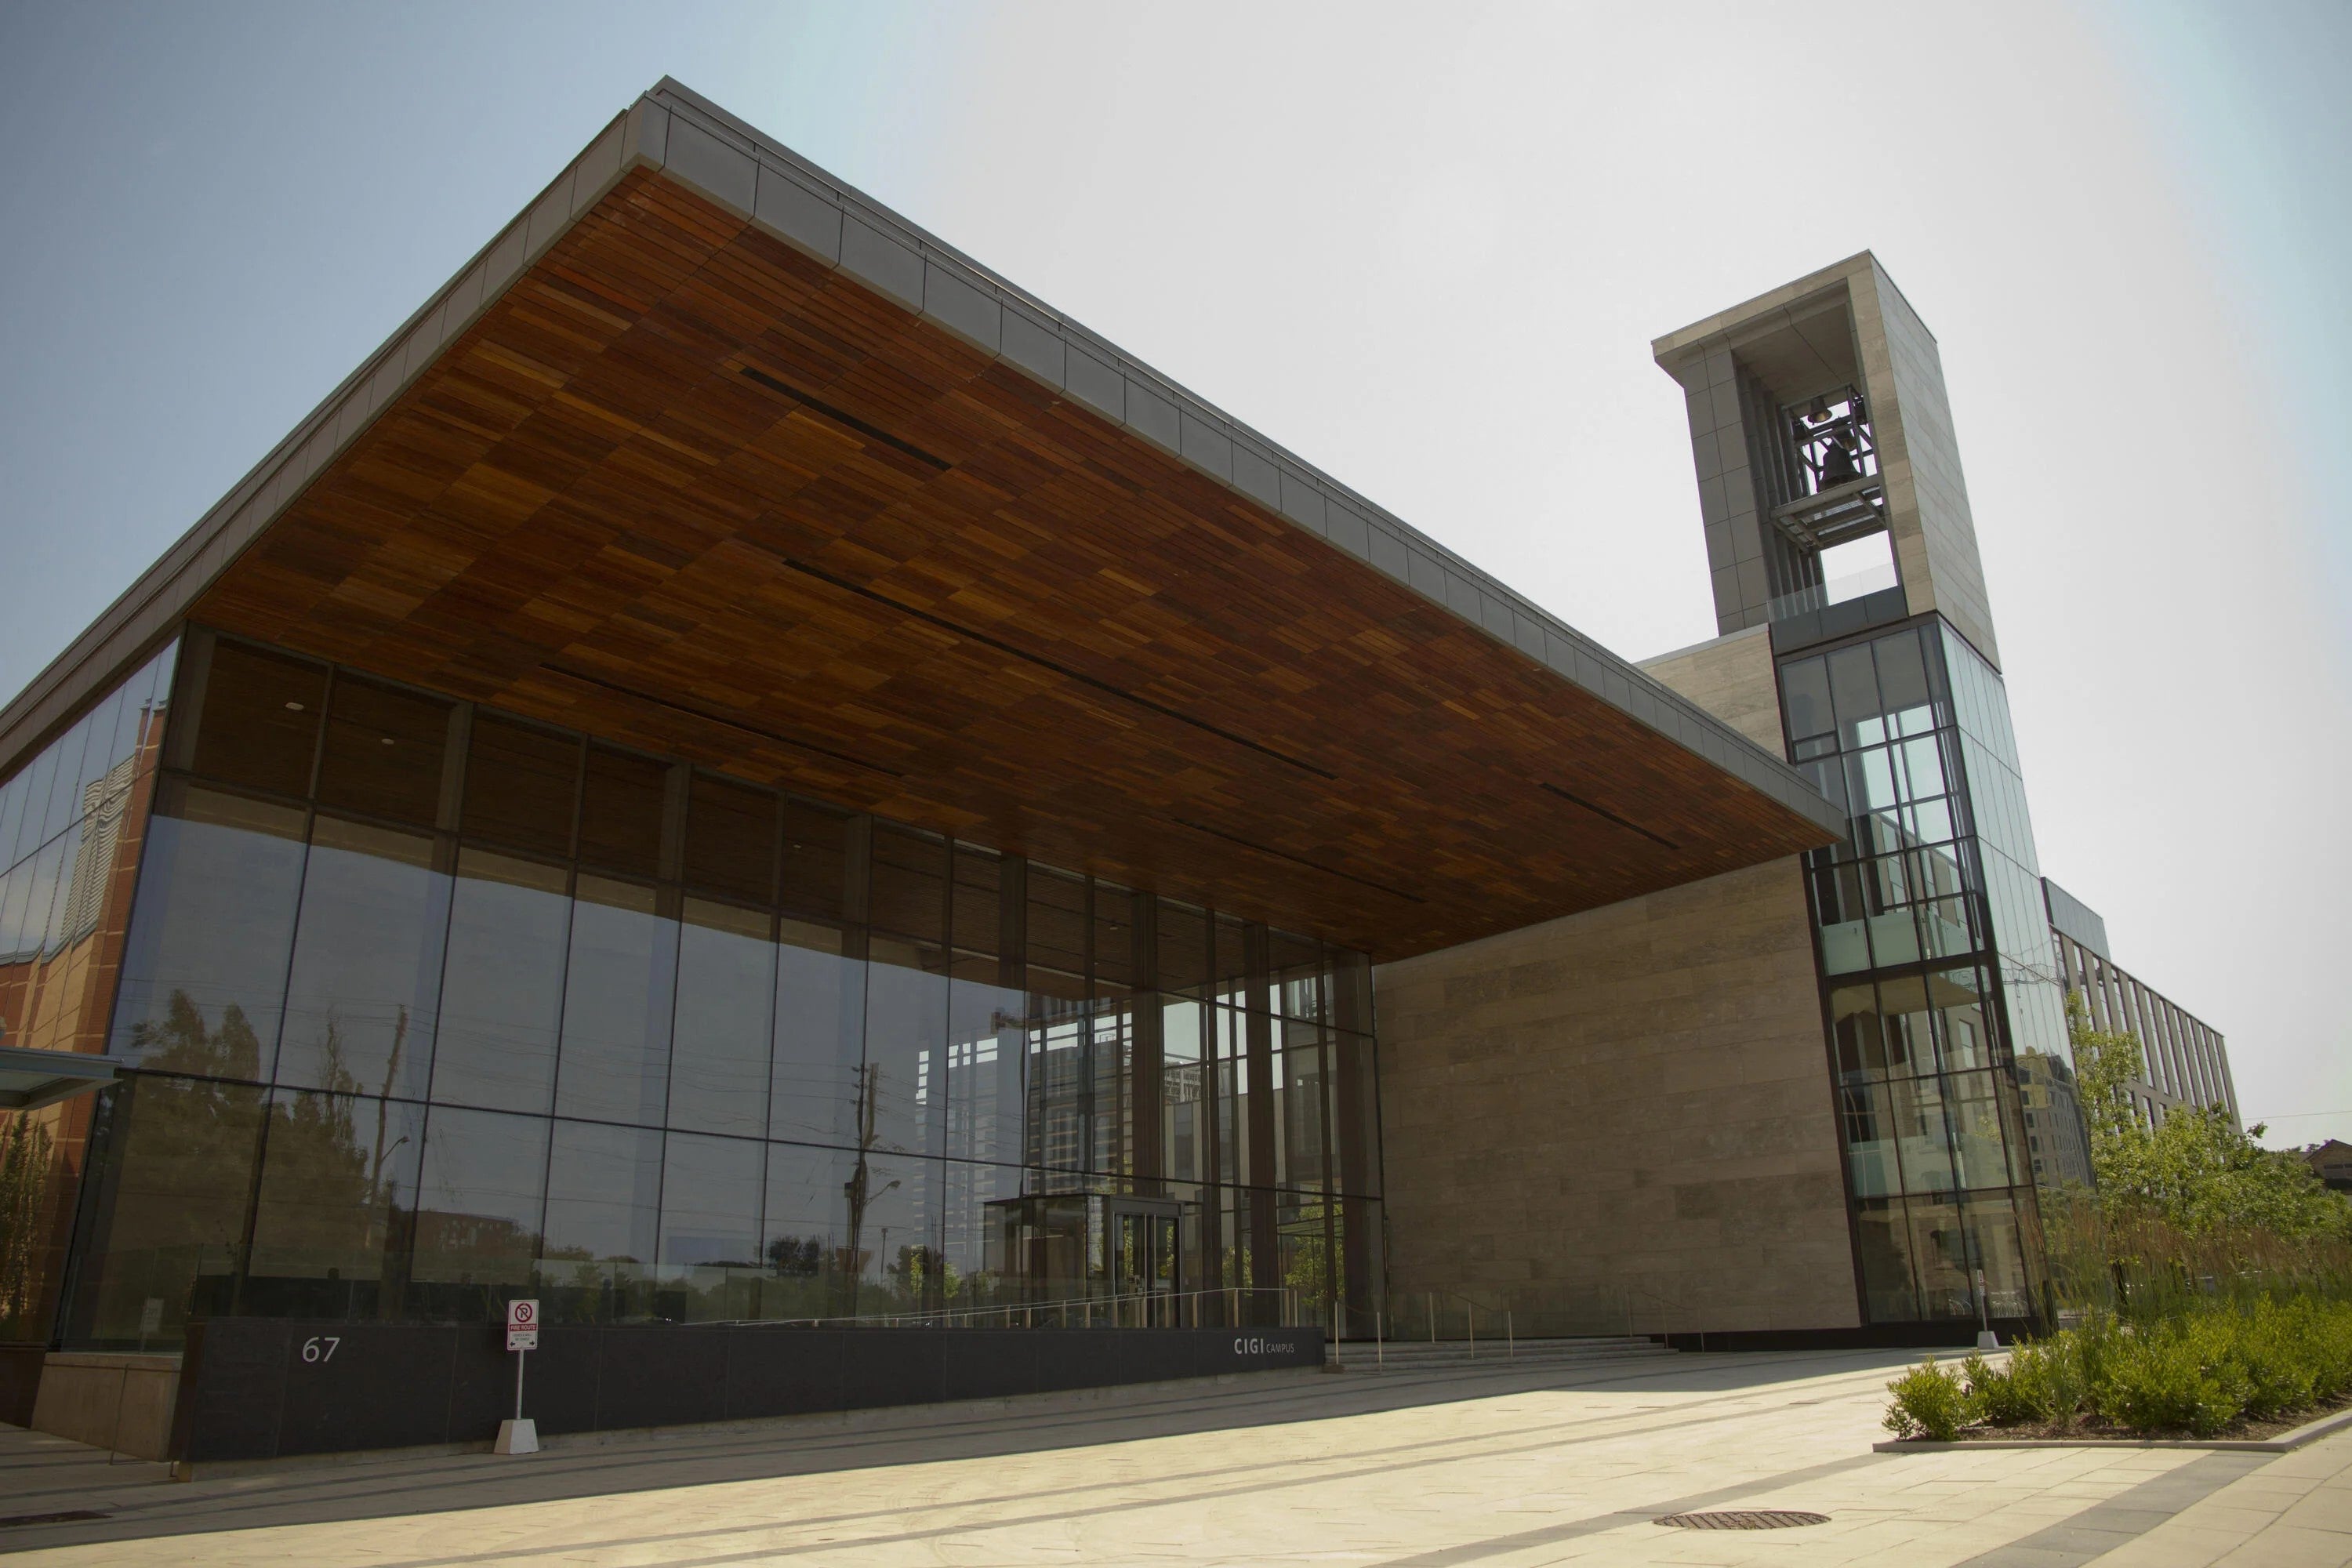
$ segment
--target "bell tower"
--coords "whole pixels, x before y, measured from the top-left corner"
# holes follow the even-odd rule
[[[1997,669],[1999,655],[1936,342],[1873,254],[1864,252],[1653,342],[1654,358],[1684,387],[1720,635],[1770,623],[1777,646],[1792,646],[1899,617],[1937,611]]]

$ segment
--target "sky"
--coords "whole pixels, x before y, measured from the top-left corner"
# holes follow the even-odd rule
[[[2280,1145],[2352,1136],[2352,1013],[2335,997],[2351,879],[2352,324],[2341,276],[2352,228],[2352,8],[2323,0],[1867,6],[1825,29],[1811,14],[1755,5],[73,5],[0,7],[0,692],[18,689],[646,87],[673,75],[1296,451],[1630,658],[1713,635],[1703,537],[1679,392],[1649,361],[1649,340],[1867,247],[1939,339],[2045,873],[2105,915],[2116,961],[2226,1035],[2242,1109]]]

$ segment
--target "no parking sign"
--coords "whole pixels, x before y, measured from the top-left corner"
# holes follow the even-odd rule
[[[510,1352],[524,1352],[538,1349],[539,1301],[534,1299],[509,1300],[507,1310],[507,1349]]]

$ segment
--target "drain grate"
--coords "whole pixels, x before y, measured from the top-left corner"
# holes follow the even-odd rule
[[[1707,1530],[1766,1530],[1820,1525],[1829,1522],[1828,1516],[1810,1512],[1769,1510],[1735,1510],[1685,1513],[1660,1517],[1654,1521],[1660,1526]]]
[[[84,1510],[5,1516],[0,1516],[0,1528],[106,1520],[110,1515],[104,1512]]]

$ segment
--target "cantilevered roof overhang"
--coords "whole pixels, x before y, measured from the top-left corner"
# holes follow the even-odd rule
[[[549,189],[0,716],[1,770],[183,618],[270,640],[387,676],[1070,866],[1402,957],[1794,853],[1835,837],[1839,813],[1785,764],[1380,509],[673,82],[666,81],[623,113]]]
[[[0,1046],[0,1110],[28,1110],[103,1089],[116,1080],[116,1064],[110,1058],[54,1050]]]

